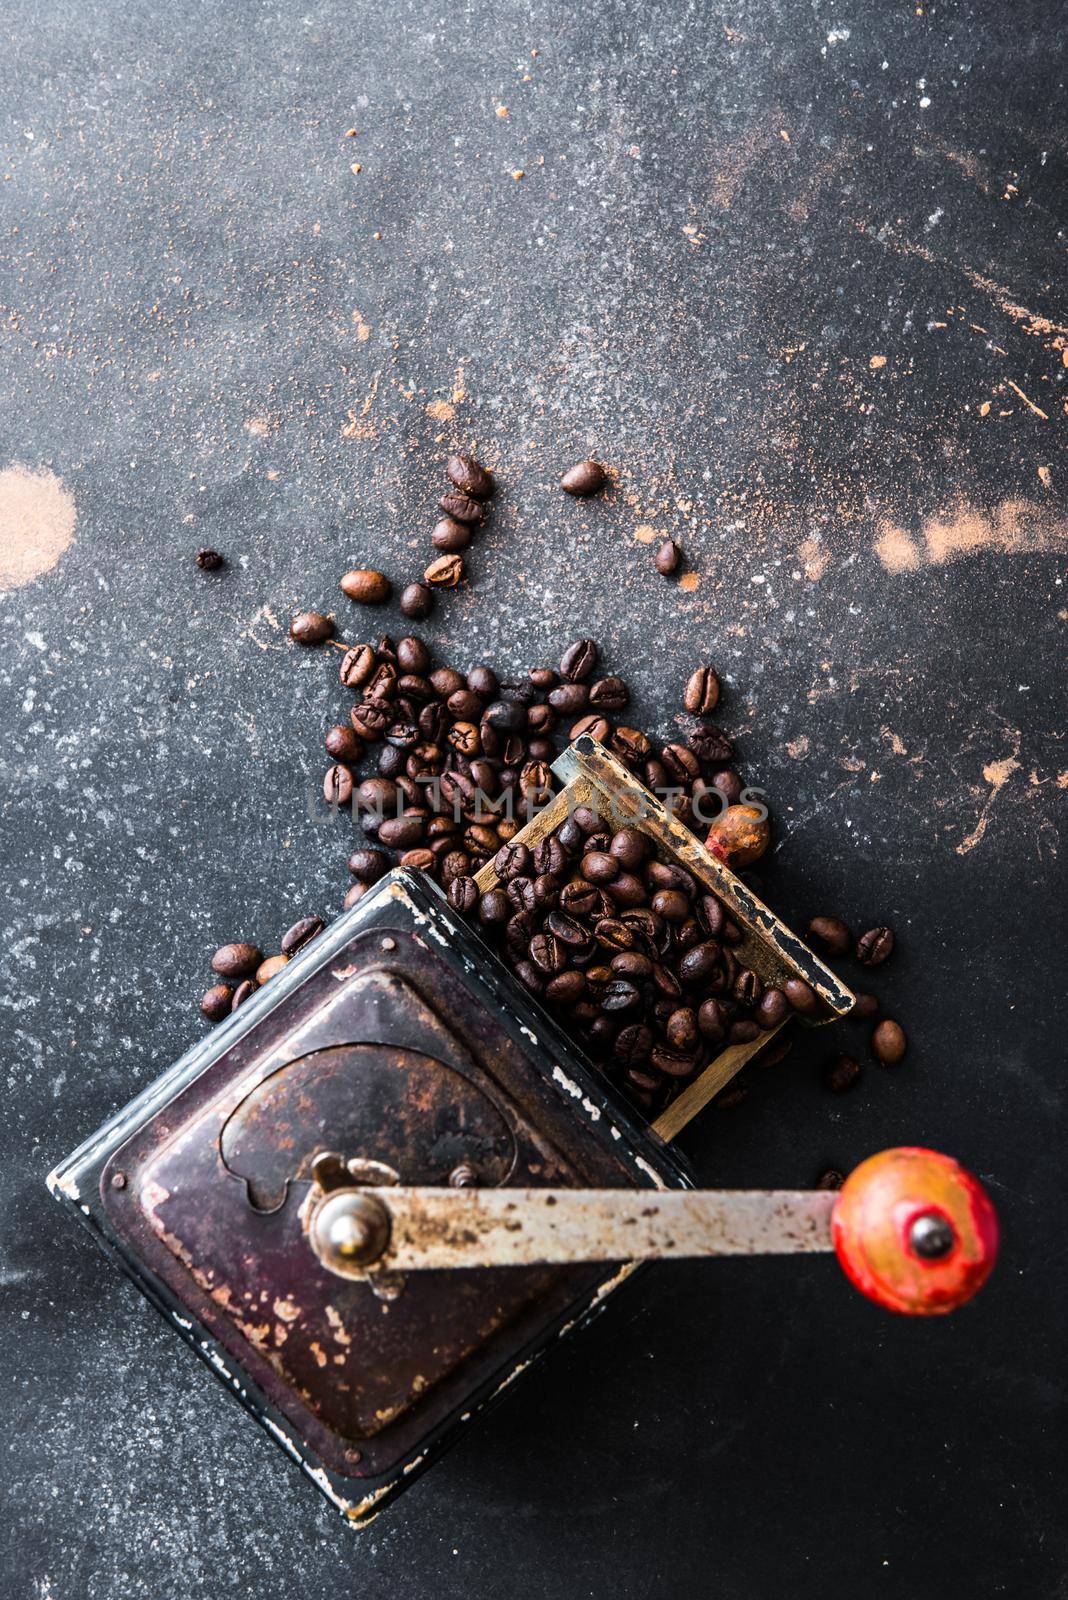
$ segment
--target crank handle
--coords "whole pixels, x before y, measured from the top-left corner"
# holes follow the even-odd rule
[[[900,1148],[871,1157],[854,1170],[840,1191],[744,1191],[523,1189],[501,1188],[334,1187],[314,1201],[307,1219],[309,1242],[325,1268],[342,1277],[361,1279],[376,1273],[764,1254],[834,1252],[852,1283],[877,1304],[908,1315],[945,1313],[973,1296],[993,1269],[999,1232],[993,1207],[978,1181],[948,1157],[920,1148]]]

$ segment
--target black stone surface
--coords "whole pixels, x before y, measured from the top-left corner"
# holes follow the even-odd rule
[[[1068,154],[1060,28],[1048,5],[602,4],[206,4],[81,7],[4,1],[0,176],[0,555],[21,538],[10,507],[59,479],[77,514],[73,541],[52,570],[0,597],[2,802],[4,1499],[2,1593],[48,1600],[220,1595],[545,1596],[1056,1596],[1065,1582],[1062,1178],[1064,881],[1055,823],[1065,781],[1058,624],[1064,621],[1064,192]],[[471,556],[469,588],[443,600],[424,632],[445,660],[533,664],[587,633],[634,683],[643,724],[670,729],[687,672],[707,657],[726,674],[725,720],[775,807],[777,842],[758,879],[779,913],[893,921],[901,947],[875,984],[913,1039],[907,1061],[838,1099],[818,1087],[827,1038],[810,1035],[733,1110],[711,1110],[683,1139],[706,1182],[793,1186],[899,1141],[946,1147],[985,1177],[1004,1220],[1004,1262],[974,1307],[931,1325],[892,1320],[857,1298],[827,1259],[663,1267],[555,1358],[368,1533],[353,1537],[50,1203],[44,1171],[194,1039],[210,950],[231,936],[272,944],[299,913],[339,907],[347,841],[309,818],[321,732],[344,706],[334,651],[296,652],[283,631],[294,607],[332,608],[349,640],[368,626],[335,587],[346,566],[373,562],[401,581],[422,569],[445,450],[476,442],[502,489]],[[612,493],[579,506],[554,487],[562,467],[592,451],[616,469]],[[687,588],[652,572],[651,529],[685,545]],[[192,565],[203,544],[227,554],[220,575]]]

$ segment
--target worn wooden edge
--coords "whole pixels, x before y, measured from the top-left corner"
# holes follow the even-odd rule
[[[670,1142],[730,1081],[752,1057],[764,1050],[768,1043],[791,1019],[787,1018],[775,1028],[766,1030],[755,1040],[727,1047],[678,1095],[650,1125],[651,1131],[666,1142]]]

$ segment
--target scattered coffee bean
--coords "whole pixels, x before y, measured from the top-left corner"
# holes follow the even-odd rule
[[[430,563],[423,574],[427,584],[435,588],[452,588],[457,586],[463,578],[465,569],[463,558],[458,554],[441,555]]]
[[[196,564],[202,571],[217,571],[224,565],[224,557],[214,549],[204,548],[197,551],[195,557]]]
[[[211,963],[213,970],[224,978],[244,979],[250,977],[264,959],[263,953],[256,946],[246,942],[235,942],[221,946],[213,955]]]
[[[362,758],[364,751],[364,744],[351,726],[336,725],[329,729],[324,739],[324,744],[327,751],[335,760],[346,764],[358,762]]]
[[[340,581],[340,587],[347,597],[357,603],[370,606],[380,606],[388,602],[392,594],[392,586],[389,579],[382,573],[373,569],[352,569],[344,574]]]
[[[423,620],[430,614],[433,606],[433,598],[430,590],[424,583],[412,582],[403,589],[398,602],[400,610],[410,620]]]
[[[213,1023],[219,1022],[230,1012],[235,988],[225,982],[211,986],[204,994],[200,1003],[201,1009],[206,1018]]]
[[[686,711],[696,716],[709,716],[715,709],[720,699],[720,680],[712,667],[699,667],[691,674],[684,692],[683,701]]]
[[[257,991],[258,986],[254,980],[247,979],[238,985],[233,995],[231,1006],[231,1011],[235,1011]]]
[[[444,517],[437,522],[431,532],[431,541],[435,549],[444,553],[454,553],[464,551],[471,542],[473,531],[471,526],[448,517]]]
[[[586,497],[599,491],[607,481],[604,467],[597,460],[588,459],[576,463],[561,476],[560,485],[568,494],[577,497]]]
[[[484,507],[480,501],[458,492],[450,492],[441,496],[438,503],[441,510],[454,521],[467,524],[475,524],[481,521],[484,514]]]
[[[375,653],[371,645],[361,644],[348,650],[342,658],[339,669],[339,681],[346,687],[355,689],[360,687],[369,680],[376,667]]]
[[[854,1059],[846,1055],[840,1055],[831,1059],[823,1069],[823,1084],[829,1091],[836,1093],[843,1093],[850,1089],[859,1081],[861,1074],[860,1064]]]
[[[869,1019],[877,1015],[880,1008],[880,1003],[875,995],[867,992],[855,991],[855,997],[856,1003],[850,1016],[857,1019]]]
[[[347,806],[353,795],[353,778],[347,767],[338,763],[329,768],[323,779],[323,793],[325,801],[331,806]]]
[[[599,661],[599,649],[593,640],[586,639],[575,642],[564,651],[560,664],[560,672],[563,678],[573,683],[582,682],[591,677]]]
[[[454,486],[463,494],[480,500],[488,498],[493,494],[495,486],[491,474],[476,461],[467,455],[455,454],[448,458],[446,466],[446,475]]]
[[[871,1038],[871,1049],[876,1059],[883,1065],[897,1065],[904,1057],[907,1050],[907,1038],[901,1025],[892,1019],[885,1018],[874,1027]]]
[[[666,577],[674,574],[680,564],[682,553],[678,544],[673,540],[667,539],[660,544],[655,555],[654,562],[657,572]]]
[[[291,926],[283,936],[281,942],[281,952],[287,956],[294,954],[319,934],[325,926],[323,919],[315,914],[300,919]]]
[[[304,646],[312,646],[322,643],[334,634],[334,622],[328,617],[318,612],[310,611],[298,613],[292,618],[289,629],[290,637],[297,643]]]
[[[256,969],[255,978],[256,986],[262,986],[280,971],[288,964],[289,956],[283,953],[269,957]]]
[[[378,881],[389,869],[389,859],[384,852],[372,849],[357,849],[348,858],[348,868],[352,875],[369,885]]]
[[[343,898],[343,910],[349,910],[367,892],[369,885],[357,879],[350,887]]]
[[[852,932],[844,922],[837,918],[826,916],[813,917],[808,926],[808,934],[825,948],[831,955],[842,955],[850,950],[854,943]]]
[[[865,966],[880,965],[887,960],[894,947],[894,933],[888,925],[871,929],[860,936],[856,946],[856,959]]]
[[[820,1009],[820,1002],[816,993],[809,984],[800,978],[790,977],[782,982],[781,989],[794,1010],[800,1014],[808,1016],[817,1014]]]

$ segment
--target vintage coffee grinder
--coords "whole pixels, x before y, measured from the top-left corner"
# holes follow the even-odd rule
[[[947,1311],[975,1292],[992,1268],[998,1239],[993,1209],[979,1184],[948,1158],[921,1149],[892,1149],[861,1164],[839,1193],[697,1191],[669,1141],[767,1039],[728,1048],[651,1124],[644,1123],[425,877],[399,868],[295,958],[282,972],[62,1163],[48,1182],[224,1383],[354,1526],[366,1524],[558,1338],[585,1323],[642,1263],[656,1258],[833,1250],[853,1283],[881,1305],[913,1315]],[[719,897],[744,932],[743,957],[768,983],[799,975],[818,993],[828,1018],[848,1012],[854,998],[800,940],[592,739],[582,738],[553,767],[563,788],[520,837],[546,837],[578,803],[647,830],[661,859],[679,861]]]

